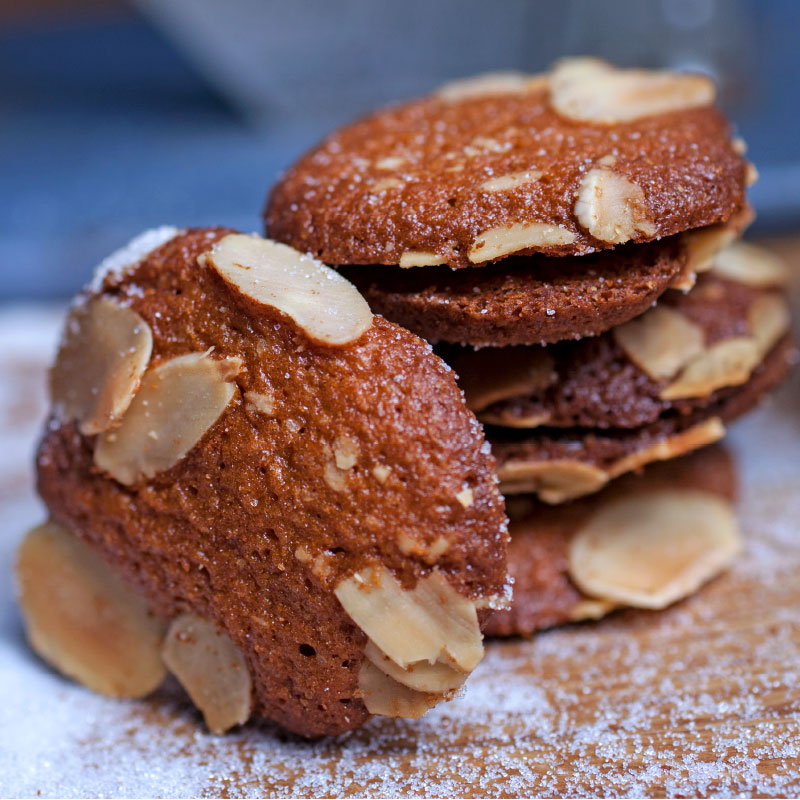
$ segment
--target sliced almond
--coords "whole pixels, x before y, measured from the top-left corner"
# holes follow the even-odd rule
[[[388,717],[417,719],[443,699],[440,695],[418,692],[396,681],[378,668],[369,660],[365,658],[360,669],[358,682],[363,701],[369,713]]]
[[[791,320],[789,307],[785,297],[775,292],[758,297],[750,306],[747,311],[747,318],[751,334],[754,340],[761,359],[766,355],[790,328]]]
[[[639,317],[614,328],[613,333],[614,339],[631,361],[655,380],[661,380],[675,375],[681,367],[703,350],[704,344],[704,331],[681,313],[667,306],[658,305]]]
[[[142,385],[117,429],[102,435],[98,440],[94,454],[95,464],[123,484],[130,485],[143,478],[149,478],[174,466],[194,447],[225,410],[234,394],[233,380],[243,363],[238,358],[214,359],[208,354],[194,353],[172,359],[148,370],[142,381]]]
[[[607,504],[594,513],[570,541],[568,559],[570,576],[580,590],[593,597],[641,608],[660,609],[685,597],[730,564],[742,545],[735,517],[730,505],[716,495],[689,489],[651,491]]]
[[[479,188],[484,192],[493,193],[506,191],[510,191],[524,185],[532,183],[540,179],[544,173],[540,170],[527,170],[488,179],[481,184]]]
[[[348,435],[341,435],[334,441],[333,450],[336,466],[341,470],[348,470],[357,464],[360,453],[360,447],[357,441]]]
[[[469,78],[449,82],[444,84],[436,90],[435,96],[447,103],[456,103],[477,98],[508,94],[518,94],[543,88],[547,86],[547,77],[543,75],[530,75],[518,72],[508,71],[497,71],[483,74]]]
[[[575,240],[575,234],[564,228],[544,222],[531,222],[529,223],[515,223],[509,226],[501,226],[490,229],[479,235],[468,254],[469,260],[473,263],[480,263],[530,248],[544,248],[568,244]]]
[[[679,433],[656,442],[645,448],[620,459],[610,466],[608,470],[609,478],[614,478],[627,472],[638,469],[651,462],[671,459],[722,439],[725,433],[725,429],[720,419],[716,417],[712,417]]]
[[[425,251],[406,251],[401,256],[399,260],[399,267],[406,268],[430,266],[440,265],[446,263],[446,258],[436,253]]]
[[[377,181],[371,185],[371,191],[374,193],[381,193],[403,185],[403,181],[397,178],[392,177],[388,177]]]
[[[676,379],[660,392],[660,397],[665,400],[699,397],[706,397],[720,388],[740,385],[748,380],[753,370],[761,362],[761,354],[755,339],[748,337],[736,337],[721,341],[701,352],[688,361]]]
[[[270,393],[250,391],[244,393],[243,397],[246,403],[255,410],[266,415],[272,415],[276,408],[276,401],[274,395]]]
[[[379,650],[377,646],[370,639],[365,649],[365,656],[379,669],[397,682],[417,691],[422,692],[439,694],[456,690],[465,682],[468,673],[441,662],[429,663],[425,661],[421,661],[411,664],[405,669],[396,664],[393,660]]]
[[[435,569],[426,577],[419,580],[413,590],[408,591],[383,567],[369,567],[341,582],[335,589],[335,593],[346,612],[383,653],[404,669],[415,663],[425,661],[432,664],[440,660],[454,665],[466,672],[471,672],[482,658],[483,646],[474,603],[454,590],[441,573]]]
[[[357,339],[372,326],[372,314],[366,301],[354,286],[341,275],[310,256],[301,253],[286,245],[254,236],[230,233],[215,244],[212,250],[202,255],[199,261],[213,268],[234,291],[256,305],[274,307],[291,318],[314,341],[329,345],[344,345]]]
[[[236,725],[246,722],[252,710],[252,695],[251,678],[244,656],[227,634],[220,632],[213,623],[194,614],[184,613],[171,622],[162,650],[164,662],[179,681],[203,715],[206,723],[212,733],[221,734]]]
[[[570,621],[575,622],[600,619],[618,608],[620,604],[610,601],[597,599],[585,598],[577,603],[569,612],[569,617]]]
[[[16,570],[21,607],[30,644],[41,657],[60,671],[96,692],[115,697],[142,697],[157,688],[166,675],[159,649],[165,626],[149,613],[145,599],[119,576],[83,542],[64,526],[52,521],[38,526],[28,533],[19,549]]]
[[[65,421],[76,419],[83,435],[93,435],[110,429],[123,415],[132,401],[151,356],[152,336],[150,328],[139,314],[109,298],[94,298],[72,310],[68,318],[58,356],[50,374],[51,395],[57,411]]]
[[[536,492],[543,502],[556,504],[599,490],[610,480],[605,471],[593,465],[577,461],[554,460],[541,462],[520,462],[510,461],[499,466],[497,472],[502,493],[515,494],[525,492]]]
[[[579,184],[574,211],[579,222],[593,237],[602,241],[618,244],[629,241],[639,232],[647,236],[654,236],[656,232],[655,224],[648,217],[649,213],[642,188],[624,176],[604,167],[592,168],[584,175]]]
[[[782,287],[789,283],[790,274],[784,262],[775,254],[764,248],[740,241],[732,244],[715,254],[711,267],[714,273],[730,280],[760,288]]]
[[[530,429],[545,425],[550,421],[551,417],[550,412],[544,412],[532,414],[517,414],[513,410],[505,408],[500,408],[499,410],[490,412],[486,411],[482,412],[477,412],[476,415],[481,422],[488,424],[498,425],[504,427],[522,429]]]
[[[713,262],[718,253],[733,242],[740,233],[734,226],[725,224],[717,224],[684,232],[681,237],[687,251],[687,263],[684,269],[685,273],[694,274],[704,272],[712,268]],[[677,284],[672,284],[676,288],[685,288]]]
[[[644,117],[713,104],[716,94],[713,82],[702,75],[680,74],[667,71],[652,71],[637,69],[619,70],[604,62],[594,59],[567,59],[557,64],[550,77],[550,103],[560,115],[573,120],[599,124],[614,124],[627,122]]]
[[[485,348],[477,351],[464,349],[451,359],[451,364],[459,376],[459,384],[464,392],[467,405],[472,411],[480,411],[498,401],[532,394],[544,390],[556,380],[553,358],[543,346],[510,346],[502,348]]]

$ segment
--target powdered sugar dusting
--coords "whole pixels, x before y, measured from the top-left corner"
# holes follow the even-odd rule
[[[620,611],[601,622],[562,628],[526,641],[489,642],[486,655],[461,696],[415,722],[375,719],[354,733],[311,744],[267,724],[252,723],[224,737],[212,737],[173,681],[145,701],[123,702],[100,698],[52,673],[25,648],[9,582],[0,580],[0,796],[263,796],[486,796],[797,795],[800,791],[800,491],[800,411],[797,407],[800,373],[772,401],[733,428],[730,439],[742,467],[741,520],[747,548],[732,570],[693,597],[661,613]],[[0,315],[0,432],[0,507],[6,535],[0,538],[0,570],[8,574],[18,536],[43,515],[34,497],[30,461],[39,422],[45,412],[42,384],[60,321],[56,315]],[[13,338],[26,318],[37,330],[38,349],[27,339],[23,359],[14,356]]]
[[[143,232],[135,237],[125,245],[108,256],[100,263],[96,269],[89,287],[91,291],[96,292],[100,290],[107,277],[111,277],[117,279],[122,277],[126,271],[140,262],[150,253],[176,236],[181,233],[180,229],[170,226],[161,226]]]

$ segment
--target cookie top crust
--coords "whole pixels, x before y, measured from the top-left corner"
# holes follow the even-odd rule
[[[434,343],[443,342],[481,347],[544,344],[597,335],[644,312],[681,274],[688,258],[680,237],[670,237],[660,242],[622,246],[615,250],[578,257],[550,258],[543,256],[512,257],[479,270],[453,270],[443,265],[409,271],[395,266],[377,270],[370,266],[344,267],[339,270],[361,290],[374,312],[381,314]]]
[[[437,688],[411,689],[391,645],[396,625],[380,625],[381,603],[359,608],[360,597],[383,591],[387,608],[424,608],[432,591],[467,622],[469,653],[454,648],[453,669],[462,682],[481,652],[479,625],[486,608],[506,592],[506,522],[489,447],[449,368],[422,339],[379,317],[373,317],[355,288],[331,270],[285,248],[220,228],[178,233],[149,253],[102,277],[98,287],[74,305],[53,375],[54,413],[38,453],[38,488],[54,519],[86,543],[145,595],[155,613],[169,621],[188,613],[221,630],[241,652],[253,679],[253,710],[307,736],[352,730],[373,713],[414,717],[443,697]],[[273,263],[265,280],[257,261],[265,246]],[[377,645],[388,660],[368,648],[387,629],[391,639]],[[82,379],[97,384],[102,391],[82,392]],[[422,640],[413,630],[397,645]]]
[[[400,106],[390,107],[336,131],[292,166],[272,190],[264,213],[267,234],[334,265],[356,264],[480,266],[513,254],[540,252],[550,255],[582,255],[630,241],[642,242],[726,220],[743,208],[748,166],[731,139],[729,124],[715,106],[713,85],[699,76],[620,70],[592,59],[561,63],[549,75],[494,82],[465,82]]]

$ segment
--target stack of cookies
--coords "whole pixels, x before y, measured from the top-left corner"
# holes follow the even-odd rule
[[[618,69],[592,58],[560,61],[548,75],[494,74],[446,85],[430,96],[381,111],[335,132],[295,164],[272,191],[265,213],[266,234],[339,268],[363,293],[373,310],[426,338],[455,370],[471,411],[484,423],[512,521],[511,573],[516,577],[515,605],[489,623],[494,633],[526,633],[564,621],[598,615],[618,605],[661,608],[690,592],[725,566],[740,546],[730,506],[734,477],[723,451],[712,449],[640,473],[646,465],[677,458],[722,439],[727,423],[747,410],[784,377],[793,354],[782,266],[769,253],[737,241],[752,217],[745,191],[757,174],[715,103],[715,86],[701,75]]]

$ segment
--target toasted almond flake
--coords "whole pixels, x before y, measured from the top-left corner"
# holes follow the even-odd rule
[[[446,263],[446,258],[433,252],[423,251],[406,251],[400,256],[399,265],[402,268],[433,266]]]
[[[100,297],[73,309],[66,322],[63,339],[50,378],[51,395],[57,412],[66,421],[76,419],[83,435],[93,435],[110,429],[117,423],[131,403],[151,356],[152,336],[149,326],[139,314],[109,298]]]
[[[492,193],[512,190],[524,185],[535,182],[541,178],[544,173],[540,170],[527,170],[488,179],[482,183],[479,187],[482,191]]]
[[[754,164],[750,162],[746,162],[745,179],[745,186],[750,187],[758,181],[759,175],[758,171]]]
[[[624,457],[613,464],[608,470],[609,478],[614,478],[627,472],[638,469],[647,464],[655,461],[668,460],[722,439],[725,433],[725,429],[720,419],[716,417],[712,417],[679,433],[654,443],[648,447]]]
[[[522,462],[510,461],[499,466],[497,473],[500,481],[500,490],[504,493],[536,492],[544,502],[555,504],[599,490],[608,482],[609,478],[605,471],[595,466],[578,461],[554,460],[539,462]]]
[[[427,564],[434,564],[438,559],[449,547],[450,543],[448,539],[441,535],[436,538],[433,543],[428,544],[416,537],[406,531],[401,531],[397,539],[397,543],[399,548],[404,554],[422,558]]]
[[[468,487],[464,487],[460,492],[456,494],[456,500],[466,509],[473,505],[474,501],[474,495],[472,489]]]
[[[756,298],[747,311],[747,318],[750,330],[761,358],[763,358],[790,328],[791,319],[788,304],[784,296],[777,293],[769,293]]]
[[[556,379],[553,358],[543,346],[510,346],[502,348],[485,348],[477,351],[466,349],[459,351],[451,360],[451,364],[459,376],[459,384],[464,392],[467,405],[472,411],[480,411],[499,401],[532,394],[541,391],[551,385]]]
[[[530,248],[545,248],[568,244],[575,240],[575,234],[567,229],[544,222],[532,222],[528,223],[515,223],[509,226],[501,226],[490,229],[479,235],[468,254],[471,263],[480,263]]]
[[[236,725],[246,722],[252,710],[251,677],[243,655],[227,634],[220,632],[213,623],[194,614],[184,613],[172,621],[162,648],[164,662],[179,681],[203,715],[206,723],[212,733],[221,734]]]
[[[379,650],[371,640],[366,643],[365,656],[375,666],[394,680],[403,685],[420,692],[440,694],[457,690],[466,681],[467,673],[457,669],[448,664],[437,662],[433,664],[423,661],[411,664],[406,668],[400,667],[390,658]]]
[[[530,429],[545,425],[550,421],[551,417],[550,412],[544,412],[533,414],[517,414],[512,410],[505,408],[500,408],[499,410],[490,412],[489,411],[477,412],[476,415],[481,422],[510,428],[523,429]]]
[[[360,449],[358,442],[347,435],[340,435],[334,442],[333,449],[336,465],[340,470],[347,470],[353,467],[357,462],[359,457]]]
[[[714,273],[724,278],[760,288],[781,287],[789,282],[790,274],[785,264],[778,256],[766,249],[744,242],[735,242],[714,255],[711,267]]]
[[[347,488],[347,472],[341,469],[337,466],[335,461],[331,459],[326,462],[324,467],[323,478],[326,484],[335,491],[345,491]]]
[[[195,446],[225,410],[234,394],[233,381],[243,362],[238,358],[214,359],[207,353],[194,353],[169,360],[149,369],[143,378],[141,387],[117,429],[100,437],[95,447],[94,458],[95,465],[123,484],[130,485],[143,478],[149,478],[174,466]]]
[[[614,328],[613,337],[631,361],[656,381],[671,377],[690,360],[704,349],[704,330],[691,321],[681,313],[667,306],[657,305],[637,318]]]
[[[295,550],[294,554],[296,559],[302,563],[309,563],[312,561],[312,557],[308,550],[305,546],[299,545]]]
[[[346,612],[379,649],[403,668],[420,661],[451,663],[469,673],[483,657],[483,645],[474,604],[454,590],[441,573],[435,569],[427,576],[419,580],[413,590],[408,591],[383,567],[369,567],[338,584],[334,591]]]
[[[440,534],[427,549],[427,551],[424,557],[427,562],[432,564],[436,562],[440,556],[444,554],[450,547],[450,541],[444,536]]]
[[[710,269],[718,253],[737,239],[739,232],[734,226],[725,224],[717,224],[684,232],[681,236],[687,252],[687,262],[683,273],[692,275],[692,281],[690,286],[686,287],[673,283],[673,287],[683,289],[691,288],[694,283],[694,274],[704,272]]]
[[[375,167],[380,170],[387,170],[389,171],[398,169],[406,163],[406,159],[399,156],[390,156],[377,160],[375,163]]]
[[[371,191],[375,193],[380,193],[403,185],[403,181],[396,178],[384,178],[372,184]]]
[[[550,103],[559,114],[569,119],[598,124],[614,124],[627,122],[644,117],[688,109],[713,104],[716,94],[712,81],[701,75],[635,69],[619,70],[604,62],[594,59],[567,59],[557,64],[550,77]]]
[[[575,622],[600,619],[619,607],[619,604],[604,600],[585,598],[577,603],[569,612],[569,617],[570,621]]]
[[[372,326],[372,314],[366,301],[354,286],[336,271],[286,245],[254,236],[231,234],[224,237],[197,260],[216,271],[236,295],[255,307],[270,306],[289,316],[314,342],[330,345],[343,345],[356,340]]]
[[[575,215],[582,226],[594,237],[602,241],[618,244],[631,240],[637,232],[649,236],[654,236],[657,231],[650,217],[642,188],[623,175],[604,167],[595,167],[585,174],[579,184],[574,210]]]
[[[664,388],[660,393],[661,399],[668,400],[695,397],[706,397],[720,388],[740,385],[747,381],[753,370],[761,361],[761,355],[756,341],[749,337],[737,337],[721,341],[699,353],[687,362],[675,380]]]
[[[730,564],[741,548],[741,541],[736,520],[730,505],[715,495],[690,489],[676,489],[647,492],[606,504],[594,513],[570,541],[568,559],[570,576],[580,590],[593,597],[641,608],[660,609],[687,596]]]
[[[19,549],[16,567],[20,603],[30,644],[41,657],[60,671],[96,692],[115,697],[142,697],[156,689],[166,675],[159,649],[165,626],[148,612],[146,601],[88,546],[62,525],[51,521],[30,530]]]
[[[382,484],[385,483],[389,476],[391,471],[390,468],[383,464],[379,464],[373,467],[372,472],[377,481]]]
[[[541,89],[547,87],[547,75],[530,75],[512,71],[502,72],[498,71],[482,74],[469,78],[446,83],[436,90],[435,96],[447,103],[456,103],[477,98],[508,94],[517,94]]]
[[[731,147],[735,153],[741,156],[745,155],[747,151],[747,143],[743,138],[739,137],[734,137],[731,141]]]
[[[717,441],[725,436],[725,428],[719,418],[712,417],[698,424],[628,455],[609,465],[605,470],[583,462],[563,461],[525,462],[510,461],[499,466],[498,471],[501,492],[507,496],[507,509],[513,510],[509,502],[513,495],[535,491],[543,502],[556,504],[597,491],[610,480],[652,462],[670,459]]]
[[[274,413],[276,406],[276,402],[274,396],[265,392],[248,391],[244,393],[243,398],[249,407],[251,407],[255,410],[266,415],[270,415]]]
[[[360,668],[358,682],[363,701],[369,713],[388,717],[417,719],[442,700],[441,695],[418,692],[396,681],[378,668],[366,658]]]

